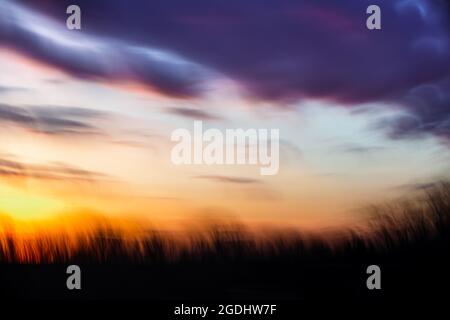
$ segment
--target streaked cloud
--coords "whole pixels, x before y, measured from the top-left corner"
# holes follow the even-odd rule
[[[30,90],[30,89],[22,87],[8,86],[6,86],[0,85],[0,95],[3,94],[14,93],[21,92],[25,92]]]
[[[93,81],[113,82],[119,84],[139,83],[151,90],[158,91],[166,95],[188,97],[197,95],[200,91],[200,80],[206,77],[206,70],[200,66],[168,51],[153,48],[149,46],[136,46],[117,39],[113,40],[109,36],[105,37],[94,36],[87,33],[81,33],[71,32],[51,19],[43,15],[10,1],[1,1],[0,6],[0,46],[13,49],[31,58],[63,71],[77,78]]]
[[[321,99],[350,106],[366,103],[380,102],[398,105],[418,119],[418,123],[386,123],[392,137],[416,136],[422,133],[430,133],[446,139],[450,138],[448,105],[450,101],[450,42],[448,1],[402,1],[380,0],[377,4],[382,7],[384,27],[381,32],[369,32],[364,25],[365,11],[370,2],[357,0],[339,2],[328,0],[317,2],[292,0],[248,1],[233,0],[217,3],[206,0],[198,0],[193,3],[181,0],[171,2],[138,0],[131,5],[123,0],[110,2],[81,0],[76,3],[83,8],[83,33],[65,32],[63,11],[72,3],[68,0],[35,2],[22,0],[23,6],[5,0],[2,5],[0,43],[40,61],[58,68],[76,77],[98,81],[135,81],[169,95],[190,97],[202,95],[212,78],[219,75],[234,82],[246,96],[256,100],[271,101],[284,104],[306,99]],[[187,111],[184,115],[189,116],[193,113]],[[213,76],[205,70],[213,70]]]
[[[197,179],[201,179],[213,181],[222,183],[243,184],[253,184],[262,183],[262,181],[258,179],[242,177],[232,177],[228,176],[212,175],[202,175],[194,177]]]
[[[22,107],[5,104],[0,103],[0,123],[15,125],[35,132],[53,135],[83,135],[81,134],[97,135],[101,134],[101,130],[89,121],[102,118],[106,115],[101,112],[84,108],[57,106],[44,106]]]
[[[366,154],[386,150],[386,147],[380,146],[369,145],[351,144],[345,144],[338,147],[337,146],[337,151],[339,152],[357,154]]]
[[[64,163],[56,162],[45,164],[31,164],[19,161],[13,158],[8,157],[4,155],[0,155],[0,177],[6,178],[23,179],[54,180],[82,182],[93,182],[103,180],[111,179],[108,175],[98,172],[83,169],[70,165]]]
[[[167,107],[169,108],[164,108],[163,111],[167,113],[179,116],[196,120],[205,120],[203,121],[212,120],[217,120],[215,121],[223,120],[223,118],[214,114],[200,109],[196,109],[187,107]]]
[[[397,187],[397,188],[406,190],[407,191],[426,191],[436,187],[444,181],[437,181],[431,182],[415,183],[403,184]]]

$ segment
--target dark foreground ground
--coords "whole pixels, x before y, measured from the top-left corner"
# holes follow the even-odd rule
[[[450,253],[450,188],[448,184],[439,184],[416,199],[374,209],[374,216],[363,230],[347,230],[331,242],[320,237],[302,235],[295,233],[273,235],[263,242],[256,241],[242,229],[212,228],[209,235],[195,240],[186,247],[175,252],[169,240],[153,235],[140,244],[143,253],[136,255],[111,233],[101,232],[95,236],[95,247],[91,244],[80,248],[76,254],[69,258],[63,254],[52,263],[27,264],[17,263],[12,241],[3,242],[0,267],[0,289],[1,301],[5,303],[36,302],[68,303],[77,302],[89,303],[96,302],[119,304],[134,302],[162,306],[162,312],[170,313],[176,304],[253,303],[264,303],[294,306],[306,305],[315,302],[369,303],[373,306],[387,302],[406,301],[412,303],[447,300],[450,283],[449,257]],[[66,286],[66,267],[71,264],[80,265],[82,272],[82,290],[68,290]],[[381,267],[381,290],[369,290],[366,285],[367,277],[366,268],[373,264]]]

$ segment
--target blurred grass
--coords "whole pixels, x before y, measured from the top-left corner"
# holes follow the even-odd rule
[[[331,237],[297,231],[269,232],[257,236],[249,231],[242,225],[234,223],[212,224],[205,231],[188,233],[183,241],[157,231],[153,230],[137,237],[127,237],[108,223],[99,224],[89,232],[79,233],[75,235],[62,232],[56,235],[43,233],[32,237],[23,237],[8,226],[7,219],[3,217],[3,229],[0,229],[0,264],[25,263],[63,263],[73,261],[80,263],[133,263],[148,264],[202,262],[214,263],[229,262],[236,263],[262,261],[276,262],[291,261],[298,263],[335,262],[363,262],[377,260],[393,262],[405,259],[415,260],[424,259],[431,261],[447,258],[449,254],[450,214],[450,182],[441,182],[409,199],[368,208],[367,222],[361,226],[341,230]]]

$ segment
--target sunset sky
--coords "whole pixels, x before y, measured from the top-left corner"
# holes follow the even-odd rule
[[[163,228],[172,228],[206,218],[235,218],[250,225],[275,225],[314,228],[352,223],[362,218],[359,208],[411,193],[446,175],[450,168],[450,6],[448,1],[397,0],[375,1],[382,9],[382,29],[371,31],[366,28],[366,9],[373,1],[354,0],[335,2],[330,1],[252,0],[135,1],[101,0],[54,1],[0,0],[0,215],[19,221],[42,221],[73,214],[97,213],[126,219],[135,218]],[[194,120],[202,120],[205,127],[223,130],[231,128],[271,128],[280,130],[280,170],[276,176],[261,176],[257,165],[173,165],[170,158],[172,131],[178,128],[193,130]],[[66,27],[66,7],[78,4],[82,12],[82,31],[69,31]]]

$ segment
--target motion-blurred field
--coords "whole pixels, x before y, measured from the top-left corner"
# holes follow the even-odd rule
[[[427,296],[438,295],[437,289],[449,283],[448,260],[450,250],[450,183],[439,183],[424,190],[414,198],[371,208],[367,223],[358,227],[321,235],[303,233],[299,231],[273,232],[254,234],[241,225],[232,223],[212,224],[203,230],[186,234],[182,239],[152,231],[131,237],[104,221],[97,223],[89,233],[23,236],[14,233],[13,229],[3,228],[1,235],[0,258],[0,287],[5,298],[106,298],[197,299],[268,299],[287,300],[334,297],[339,298],[362,298],[371,295],[388,298]],[[83,271],[83,289],[78,295],[65,289],[65,267],[71,263],[80,265]],[[382,292],[369,292],[366,287],[366,267],[372,264],[380,265],[382,272]]]

